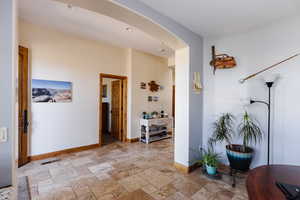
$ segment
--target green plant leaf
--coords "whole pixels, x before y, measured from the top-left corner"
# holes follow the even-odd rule
[[[239,125],[238,128],[238,132],[239,136],[243,138],[243,142],[244,150],[245,152],[246,147],[253,143],[255,144],[260,142],[262,139],[262,132],[257,122],[246,112],[245,112],[243,116],[243,120],[242,121]]]
[[[225,141],[227,144],[231,144],[232,138],[234,135],[234,130],[233,130],[235,118],[232,114],[228,113],[225,113],[221,115],[218,120],[216,120],[213,124],[213,132],[212,141],[217,142],[221,142]]]

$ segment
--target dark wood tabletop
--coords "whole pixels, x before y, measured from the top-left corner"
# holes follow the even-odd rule
[[[272,165],[268,166],[263,166],[252,169],[249,173],[247,178],[246,183],[248,194],[250,200],[286,200],[286,199],[282,192],[277,187],[275,184],[276,180],[278,182],[290,184],[295,185],[300,185],[300,166],[278,165]]]

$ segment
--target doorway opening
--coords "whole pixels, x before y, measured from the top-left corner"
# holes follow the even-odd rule
[[[20,46],[19,47],[19,52],[18,85],[18,89],[19,87],[18,94],[18,149],[19,153],[18,162],[18,166],[20,167],[26,164],[31,160],[29,160],[28,151],[28,113],[29,115],[28,106],[28,96],[29,98],[28,89],[29,72],[28,67],[28,49],[24,47]]]
[[[112,143],[112,142],[117,141],[125,142],[127,139],[127,77],[108,74],[100,74],[100,85],[99,112],[100,116],[99,129],[99,142],[100,146]]]

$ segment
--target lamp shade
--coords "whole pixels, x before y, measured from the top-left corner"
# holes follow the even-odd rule
[[[270,73],[268,74],[266,74],[263,78],[264,82],[267,83],[271,83],[272,81],[272,83],[276,81],[279,77],[279,75],[278,74]]]

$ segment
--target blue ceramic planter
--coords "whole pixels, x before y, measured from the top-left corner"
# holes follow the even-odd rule
[[[209,175],[215,175],[216,173],[216,167],[214,167],[206,165],[206,170]]]
[[[231,145],[231,148],[228,144],[226,147],[226,151],[228,159],[230,163],[230,167],[233,169],[243,171],[248,171],[252,160],[253,154],[253,149],[246,147],[246,152],[241,152],[241,150],[243,146],[241,145]]]

